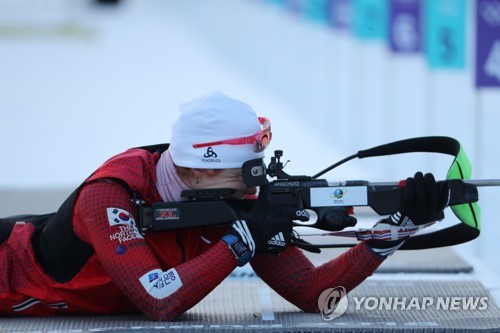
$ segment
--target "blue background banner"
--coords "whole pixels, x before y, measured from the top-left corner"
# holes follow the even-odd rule
[[[311,21],[316,22],[323,23],[327,22],[327,14],[328,16],[327,7],[327,0],[309,0],[304,2],[304,16]]]
[[[337,29],[347,29],[351,27],[352,23],[352,17],[353,13],[352,4],[352,0],[330,0],[327,4],[327,15],[328,21],[330,26]]]
[[[357,37],[361,39],[374,39],[383,40],[387,38],[388,22],[388,0],[353,0],[354,18],[354,32]]]
[[[428,63],[431,68],[463,68],[465,65],[465,27],[466,23],[465,18],[466,4],[466,0],[425,0],[425,51]]]
[[[476,87],[496,87],[500,86],[500,0],[478,0],[476,9]]]
[[[422,0],[390,0],[389,18],[389,43],[391,51],[401,53],[415,53],[421,50],[422,35],[421,22],[421,10]]]

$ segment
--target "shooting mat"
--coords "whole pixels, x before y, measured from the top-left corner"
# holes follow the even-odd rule
[[[80,332],[261,332],[406,332],[433,333],[456,332],[498,332],[500,328],[500,310],[482,284],[476,280],[464,281],[434,281],[428,280],[406,281],[389,280],[385,281],[366,281],[349,294],[347,311],[341,316],[332,320],[324,320],[320,314],[303,313],[297,308],[281,298],[258,279],[227,279],[200,303],[174,322],[153,322],[140,315],[40,318],[0,318],[0,331],[6,333],[29,332],[57,333]],[[421,300],[425,297],[439,298],[448,296],[473,297],[487,297],[487,308],[480,310],[444,310],[435,306],[428,306],[424,309],[373,309],[373,303],[356,308],[355,298],[390,296],[409,299],[415,297]]]

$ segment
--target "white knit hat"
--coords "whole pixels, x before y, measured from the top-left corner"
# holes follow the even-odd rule
[[[248,105],[238,100],[229,97],[218,91],[214,91],[180,106],[181,113],[172,130],[172,136],[169,150],[173,161],[176,165],[184,167],[210,169],[240,168],[245,161],[264,157],[264,152],[254,152],[253,145],[249,144],[234,145],[224,144],[194,149],[192,145],[210,142],[250,136],[261,130],[261,126],[255,111]]]

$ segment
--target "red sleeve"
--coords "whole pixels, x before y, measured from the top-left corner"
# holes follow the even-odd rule
[[[220,241],[203,254],[178,266],[169,269],[164,272],[162,267],[144,239],[139,233],[134,223],[133,208],[129,196],[123,187],[113,183],[97,182],[86,185],[81,191],[75,207],[74,227],[77,233],[85,240],[91,243],[102,265],[118,288],[134,303],[137,308],[151,319],[170,321],[196,304],[201,300],[227,277],[236,266],[236,261],[224,242]],[[119,254],[116,248],[121,245],[126,246],[126,252]],[[121,235],[121,244],[116,239],[117,235]],[[116,212],[117,218],[112,218]],[[128,211],[133,215],[127,215]]]
[[[290,246],[279,256],[256,255],[251,262],[252,266],[257,274],[272,288],[283,297],[306,312],[315,312],[319,311],[317,303],[319,295],[326,289],[339,286],[343,286],[348,292],[352,290],[374,272],[377,267],[383,262],[381,258],[372,253],[363,241],[339,256],[320,266],[316,267],[307,259],[300,249],[294,246]]]

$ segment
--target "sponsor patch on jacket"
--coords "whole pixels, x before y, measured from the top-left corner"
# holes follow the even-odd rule
[[[109,207],[107,210],[108,219],[110,226],[121,225],[128,225],[135,226],[135,220],[132,214],[125,210],[124,209]]]
[[[173,268],[164,272],[160,269],[156,269],[148,272],[139,278],[140,282],[147,292],[153,297],[157,299],[162,299],[167,297],[172,294],[179,289],[182,285],[181,280],[176,270]]]
[[[140,238],[143,238],[138,229],[136,225],[135,220],[132,214],[123,209],[110,207],[107,210],[108,221],[110,226],[117,228],[113,228],[113,233],[109,236],[112,241],[118,240],[120,244],[121,243],[129,241]]]

